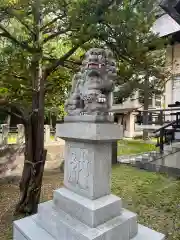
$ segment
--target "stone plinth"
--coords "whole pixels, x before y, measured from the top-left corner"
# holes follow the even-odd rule
[[[116,141],[122,137],[122,130],[119,126],[109,122],[99,122],[92,118],[92,121],[87,122],[87,117],[82,115],[81,122],[73,122],[69,117],[67,122],[57,125],[56,130],[56,136],[64,139],[66,143],[65,146],[65,164],[64,187],[54,191],[53,200],[40,204],[36,215],[19,220],[14,223],[14,240],[37,240],[41,239],[46,240],[129,240],[163,240],[165,236],[142,226],[137,224],[137,215],[129,211],[122,208],[122,202],[120,198],[111,194],[111,171],[112,149],[112,142]]]
[[[50,141],[50,125],[45,125],[44,128],[44,137],[45,143],[49,143]]]
[[[8,140],[9,126],[8,124],[3,124],[1,125],[2,131],[1,141],[0,144],[4,145],[8,144]]]
[[[25,140],[24,125],[22,124],[18,124],[17,126],[18,130],[17,143],[18,144],[23,144]]]

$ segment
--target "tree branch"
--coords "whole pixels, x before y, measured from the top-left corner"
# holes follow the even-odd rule
[[[44,80],[47,79],[47,78],[52,72],[56,70],[56,68],[60,66],[60,65],[63,66],[65,61],[84,43],[80,44],[79,44],[73,47],[63,56],[59,59],[53,63],[52,64],[51,66],[47,67],[44,71]]]
[[[68,32],[70,28],[62,30],[61,30],[50,35],[43,40],[43,44],[44,44],[53,39],[59,36],[60,35]]]
[[[26,22],[22,20],[18,15],[19,14],[14,13],[16,12],[11,9],[6,9],[6,11],[5,9],[6,13],[12,17],[16,18],[30,33],[34,35],[34,33],[28,24],[24,23]]]
[[[36,50],[32,48],[26,43],[18,41],[13,35],[11,35],[0,23],[0,28],[3,32],[0,33],[0,36],[4,37],[10,40],[14,43],[17,44],[17,45],[31,53],[36,51]]]
[[[29,79],[23,76],[19,76],[15,74],[11,74],[11,76],[17,79],[27,80]]]
[[[14,116],[22,120],[24,120],[24,118],[20,115],[13,112],[9,110],[4,107],[0,107],[0,111],[1,111],[8,114],[12,116]]]
[[[41,27],[40,31],[44,31],[46,28],[50,26],[58,20],[62,18],[62,16],[59,16],[55,18],[54,19],[43,26]]]
[[[78,60],[71,59],[67,59],[66,61],[65,59],[65,63],[69,63],[80,66],[82,63],[82,61]],[[56,58],[43,57],[43,60],[47,61],[51,61],[49,62],[53,63],[57,61],[59,60]]]
[[[70,60],[65,60],[65,62],[70,63],[76,65],[81,66],[82,62],[83,61],[78,60],[74,60],[68,59]]]
[[[18,107],[13,104],[9,103],[5,100],[2,100],[1,98],[0,103],[0,111],[2,111],[8,114],[16,117],[20,119],[24,122],[25,122],[25,117],[24,119],[22,111],[18,108]],[[21,115],[16,113],[12,111],[12,107],[13,108],[19,112],[21,113]]]

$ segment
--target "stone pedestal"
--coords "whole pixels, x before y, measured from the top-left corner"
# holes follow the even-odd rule
[[[24,125],[22,124],[18,124],[17,126],[18,130],[17,143],[18,144],[22,144],[26,141],[25,140]]]
[[[2,124],[1,126],[2,130],[1,143],[0,144],[4,145],[8,144],[8,140],[9,126],[8,124]]]
[[[14,223],[14,240],[37,240],[41,239],[46,240],[129,240],[164,240],[164,235],[137,224],[137,215],[129,211],[122,208],[122,202],[120,198],[111,194],[111,174],[112,142],[122,137],[122,130],[119,126],[112,123],[84,122],[68,122],[57,125],[56,131],[56,135],[62,138],[66,141],[65,150],[65,164],[64,187],[54,191],[53,200],[40,204],[36,215],[19,220]]]
[[[49,143],[50,141],[50,125],[45,125],[44,128],[44,139],[45,143]]]

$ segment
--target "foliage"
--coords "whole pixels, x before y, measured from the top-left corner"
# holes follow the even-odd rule
[[[121,8],[113,7],[108,15],[107,13],[99,28],[99,38],[106,43],[107,46],[113,50],[118,61],[118,77],[116,83],[118,90],[115,95],[116,101],[123,101],[137,90],[141,90],[144,92],[145,86],[150,97],[155,94],[161,94],[164,88],[165,82],[168,81],[170,75],[167,69],[165,69],[165,62],[166,58],[165,51],[165,44],[167,40],[161,39],[156,35],[151,32],[151,28],[155,20],[156,9],[155,7],[156,1],[152,0],[147,1],[123,1],[123,4]],[[148,75],[148,79],[152,79],[146,87],[145,83],[145,79]]]
[[[115,85],[120,86],[119,90],[115,95],[117,101],[125,99],[138,90],[144,90],[144,81],[143,77],[147,75],[155,80],[149,82],[148,91],[150,96],[156,93],[162,93],[158,89],[163,89],[164,83],[168,78],[167,71],[163,67],[165,63],[165,56],[163,47],[164,41],[160,39],[150,31],[155,18],[156,9],[154,0],[142,1],[125,1],[120,2],[110,1],[103,3],[100,1],[62,1],[61,3],[58,1],[48,2],[45,0],[41,1],[43,9],[43,25],[41,33],[43,52],[43,66],[48,67],[51,63],[55,64],[56,60],[67,53],[71,48],[72,45],[79,46],[81,45],[82,49],[77,51],[72,60],[67,60],[66,65],[67,69],[63,71],[65,76],[62,77],[62,72],[59,78],[71,77],[72,71],[69,72],[69,68],[76,69],[80,65],[75,62],[83,55],[85,50],[91,46],[108,46],[114,53],[118,62],[118,77]],[[28,77],[31,81],[29,72],[30,58],[31,54],[28,50],[33,44],[32,28],[29,26],[33,23],[32,14],[27,14],[31,7],[23,1],[14,1],[14,7],[8,8],[3,8],[5,21],[8,28],[11,33],[15,33],[17,39],[23,43],[23,50],[15,48],[14,44],[6,43],[5,52],[15,53],[11,55],[11,63],[8,61],[8,69],[5,74],[12,85],[17,85],[18,89],[22,87],[23,96],[26,95],[24,87],[27,83],[19,80],[14,81],[13,72],[9,78],[10,73],[14,68],[18,73],[18,77],[22,75]],[[32,91],[29,86],[26,90],[28,97]],[[3,62],[3,66],[6,70],[7,64]],[[56,70],[56,67],[48,70]],[[21,6],[25,6],[24,11]],[[54,9],[59,9],[59,11],[54,11]],[[8,88],[12,94],[11,88]],[[61,101],[58,106],[62,105]],[[150,51],[154,49],[158,51]],[[64,65],[63,61],[60,65]],[[60,93],[64,96],[64,92]]]
[[[120,140],[118,143],[118,155],[126,155],[139,154],[148,152],[157,150],[156,149],[155,144],[151,143],[146,143],[142,141],[136,140]]]

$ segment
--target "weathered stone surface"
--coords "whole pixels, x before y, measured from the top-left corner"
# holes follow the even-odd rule
[[[56,212],[50,208],[48,212],[47,204],[50,206],[50,203],[44,203],[44,207],[46,207],[44,214],[43,219],[39,219],[38,215],[31,216],[14,222],[14,240],[37,240],[41,239],[46,240],[69,240],[67,239],[76,240],[78,239],[83,240],[93,239],[100,240],[110,240],[108,239],[117,240],[115,239],[122,240],[165,240],[165,236],[150,229],[141,225],[137,225],[137,224],[133,218],[137,216],[126,210],[124,210],[124,214],[120,217],[115,218],[107,223],[103,224],[96,228],[90,228],[83,224],[68,216],[62,212],[58,214],[62,214],[57,217],[57,212]],[[58,218],[58,222],[56,225],[55,222]],[[126,232],[130,232],[127,237]],[[40,227],[39,222],[41,225]],[[114,231],[111,230],[114,229]]]
[[[64,185],[69,189],[81,195],[93,200],[106,195],[109,195],[111,191],[111,162],[112,150],[111,143],[101,143],[97,144],[93,143],[73,142],[67,142],[65,146],[65,166],[64,181]]]
[[[106,116],[100,115],[76,115],[74,116],[65,116],[64,119],[65,122],[84,122],[101,123],[110,122],[114,122],[114,116],[110,115],[104,115]]]
[[[52,201],[50,201],[45,203],[41,204],[41,213],[37,217],[37,222],[40,226],[48,231],[55,239],[59,239],[59,236],[62,240],[71,239],[80,239],[85,240],[90,239],[94,239],[98,240],[103,239],[113,239],[130,240],[130,236],[134,237],[137,233],[137,219],[136,214],[130,212],[124,209],[122,210],[122,214],[119,213],[120,215],[94,228],[89,227],[89,226],[84,224],[75,218],[72,217],[68,214],[61,210],[54,209]]]
[[[24,129],[24,125],[22,124],[18,124],[17,126],[18,130],[17,143],[18,144],[23,144],[25,140]]]
[[[15,222],[14,225],[14,234],[13,239],[16,240],[37,240],[41,239],[46,240],[62,240],[66,239],[67,240],[72,239],[70,240],[84,239],[82,238],[77,238],[75,235],[73,239],[68,236],[68,232],[66,232],[61,236],[64,237],[65,233],[67,238],[55,238],[51,235],[45,230],[39,226],[36,222],[37,215],[34,216],[25,218]],[[129,238],[132,240],[165,240],[165,236],[150,229],[139,224],[138,227],[138,234],[133,238]],[[119,236],[116,238],[105,238],[104,235],[101,239],[100,237],[101,240],[113,239],[123,240],[120,233],[119,232]],[[86,240],[88,239],[87,237]]]
[[[138,234],[133,238],[131,239],[134,240],[165,240],[165,235],[162,234],[155,231],[144,226],[139,224],[138,227]]]
[[[33,216],[24,218],[20,220],[14,222],[13,231],[13,240],[41,240],[39,239],[46,240],[56,240],[42,228],[38,225],[36,224],[35,220],[37,216],[35,215]]]
[[[76,74],[73,78],[72,83],[72,87],[70,95],[65,104],[65,110],[69,116],[75,116],[83,114],[96,116],[98,115],[105,116],[107,115],[112,103],[111,99],[112,95],[112,92],[114,88],[114,80],[117,74],[116,71],[116,64],[113,58],[113,54],[107,49],[103,49],[93,48],[88,51],[85,55],[85,58],[82,64],[81,71]]]
[[[13,176],[18,176],[18,177],[22,175],[23,166],[24,162],[24,146],[20,147],[19,145],[11,145],[13,144],[5,146],[3,147],[8,149],[7,153],[2,157],[0,157],[0,179],[9,176],[15,177]],[[48,152],[47,153],[47,157],[45,165],[45,169],[49,169],[47,170],[59,168],[61,164],[64,159],[64,145],[58,142],[56,145],[56,143],[52,143],[48,145],[45,146]]]
[[[97,142],[104,141],[111,142],[114,140],[118,140],[122,138],[123,134],[123,130],[121,126],[115,124],[109,123],[92,123],[84,122],[76,123],[78,122],[72,123],[74,122],[70,123],[58,124],[56,126],[56,136],[66,140],[69,139],[75,139],[79,141],[99,141]]]
[[[3,124],[1,125],[2,131],[1,140],[0,144],[5,145],[8,143],[8,137],[9,129],[9,125],[7,124]]]
[[[113,218],[118,216],[120,214],[122,206],[121,199],[113,195],[108,195],[97,199],[92,201],[75,193],[72,192],[65,188],[61,188],[58,190],[54,191],[54,196],[53,200],[55,208],[56,210],[60,209],[64,211],[73,217],[76,218],[83,223],[84,223],[91,227],[96,227],[101,224]],[[41,209],[41,205],[40,204],[39,209]]]
[[[44,125],[44,137],[45,143],[49,143],[50,141],[50,125]]]

